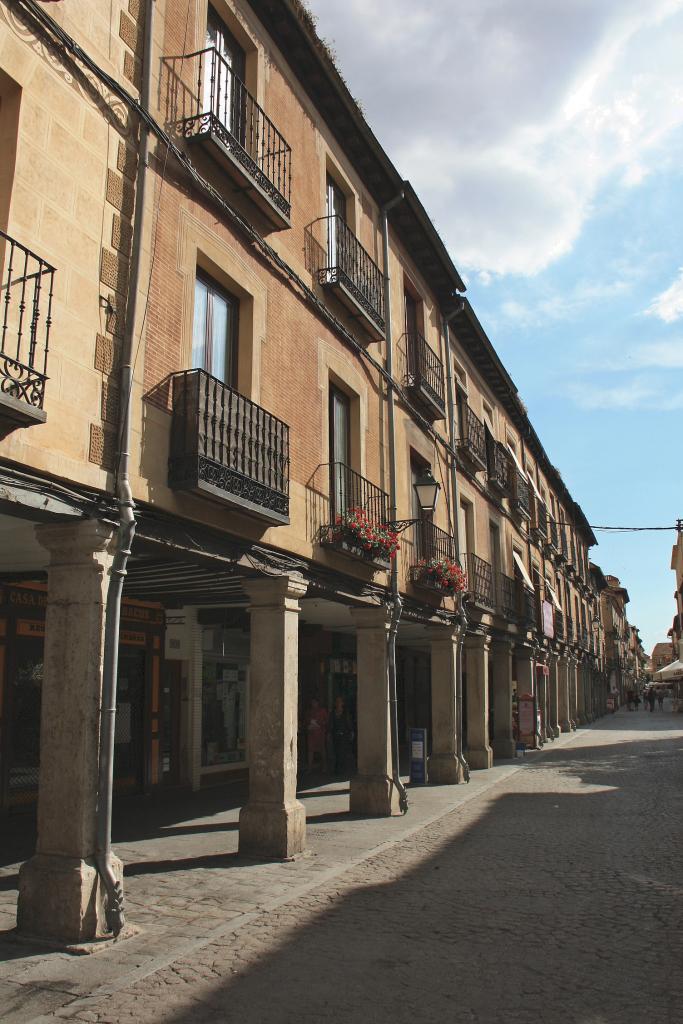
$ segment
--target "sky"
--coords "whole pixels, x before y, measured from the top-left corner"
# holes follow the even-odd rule
[[[404,178],[411,180],[467,284],[468,297],[512,377],[547,452],[593,526],[672,526],[683,513],[679,447],[683,418],[683,0],[459,0],[307,0],[321,34],[336,55],[341,72],[373,130]],[[617,534],[595,531],[599,542],[590,555],[606,572],[620,577],[630,594],[629,620],[640,628],[646,650],[666,637],[675,610],[670,562],[674,530]]]

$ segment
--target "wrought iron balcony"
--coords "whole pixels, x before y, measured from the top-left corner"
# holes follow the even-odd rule
[[[181,122],[183,137],[202,141],[240,186],[246,186],[252,199],[276,230],[291,227],[291,149],[286,141],[224,58],[215,48],[210,47],[185,56],[182,61],[193,63],[196,88],[189,100],[189,110]]]
[[[531,518],[531,487],[528,481],[516,467],[512,467],[511,476],[511,487],[510,502],[512,511],[516,513],[520,516],[528,520]]]
[[[45,391],[55,269],[39,256],[0,230],[0,310],[1,324],[0,347],[0,419],[4,432],[18,426],[23,426],[46,421],[46,414],[43,408]]]
[[[321,218],[315,223],[320,225],[326,237],[319,249],[319,264],[316,269],[319,283],[324,287],[333,290],[342,303],[356,316],[362,315],[364,329],[376,340],[383,338],[385,330],[383,276],[381,271],[340,215]]]
[[[554,613],[554,630],[556,639],[563,640],[565,636],[564,615],[559,609],[555,608]]]
[[[549,520],[549,538],[548,545],[551,550],[556,553],[559,551],[559,535],[557,522],[551,518]]]
[[[537,497],[532,497],[531,502],[531,530],[538,543],[546,543],[548,532],[548,514],[546,505]]]
[[[583,626],[580,631],[580,645],[584,650],[589,651],[591,648],[589,638],[588,630]]]
[[[511,621],[515,621],[518,614],[518,606],[517,581],[503,573],[497,573],[498,595],[497,605],[500,612],[503,617]]]
[[[474,471],[486,469],[487,465],[486,448],[486,434],[484,424],[473,411],[467,403],[463,402],[460,408],[460,420],[462,435],[456,439],[456,447],[459,453]]]
[[[489,485],[502,495],[507,495],[510,489],[511,475],[511,460],[504,447],[500,442],[493,442],[489,447],[487,455],[488,475]]]
[[[474,553],[468,553],[466,557],[467,561],[468,591],[473,602],[487,609],[494,610],[496,606],[494,579],[492,566]]]
[[[389,553],[375,547],[369,551],[350,525],[350,521],[358,518],[368,522],[374,535],[388,533],[386,526],[389,516],[389,497],[385,492],[341,461],[329,464],[329,522],[320,528],[320,543],[350,556],[387,569],[390,563]]]
[[[407,371],[405,385],[432,419],[442,419],[445,415],[444,375],[442,362],[420,333],[404,334],[402,340],[405,344]]]
[[[448,592],[447,588],[439,586],[437,582],[432,582],[428,571],[430,563],[443,561],[460,565],[456,552],[455,540],[451,535],[436,526],[430,521],[425,519],[417,523],[411,528],[413,550],[410,560],[409,575],[411,580],[421,586],[444,593]]]
[[[289,427],[270,413],[203,370],[193,369],[175,374],[172,381],[172,399],[173,411],[169,465],[169,486],[177,490],[195,492],[224,502],[237,509],[274,524],[289,524]]]
[[[571,616],[566,616],[566,620],[565,624],[566,628],[566,639],[569,644],[575,642],[576,638],[575,630],[574,626],[574,622]]]
[[[566,530],[564,525],[560,525],[558,529],[559,541],[558,558],[562,561],[567,561],[568,557],[568,548],[566,534]]]

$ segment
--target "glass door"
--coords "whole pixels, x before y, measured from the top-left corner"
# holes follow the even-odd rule
[[[350,401],[348,396],[333,385],[330,388],[329,411],[329,444],[332,484],[330,494],[332,502],[332,522],[337,515],[344,514],[353,502],[353,489],[350,466],[351,457],[350,448]]]
[[[246,125],[246,91],[244,85],[246,57],[243,49],[213,8],[209,5],[207,21],[206,46],[214,51],[207,54],[207,65],[204,71],[204,105],[206,111],[211,111],[239,142],[244,145]]]
[[[197,276],[195,286],[195,299],[193,329],[192,360],[192,367],[206,370],[214,377],[230,386],[234,386],[236,382],[237,361],[236,357],[238,324],[239,301],[207,278]]]
[[[328,268],[337,273],[332,275],[331,279],[336,281],[340,270],[348,274],[346,264],[348,260],[345,254],[345,247],[344,243],[346,219],[346,196],[334,179],[328,176],[327,180],[326,203],[326,210],[328,229]]]

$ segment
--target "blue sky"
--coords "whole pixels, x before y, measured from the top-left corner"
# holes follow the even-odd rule
[[[467,282],[469,298],[514,379],[544,445],[593,525],[671,525],[683,512],[678,454],[683,424],[683,0],[538,0],[351,0],[309,0],[321,35],[332,45],[346,81],[400,172],[414,184]],[[665,637],[673,616],[672,532],[613,535],[600,532],[592,556],[606,572],[620,576],[631,597],[629,619],[640,627],[647,649]]]

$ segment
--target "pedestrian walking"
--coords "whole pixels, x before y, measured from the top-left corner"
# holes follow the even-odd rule
[[[635,710],[639,710],[641,704],[641,700],[640,695],[636,692],[635,699]]]
[[[658,710],[663,712],[664,692],[659,690],[657,693]]]
[[[655,693],[652,687],[648,692],[647,697],[650,712],[654,712],[655,698]]]

